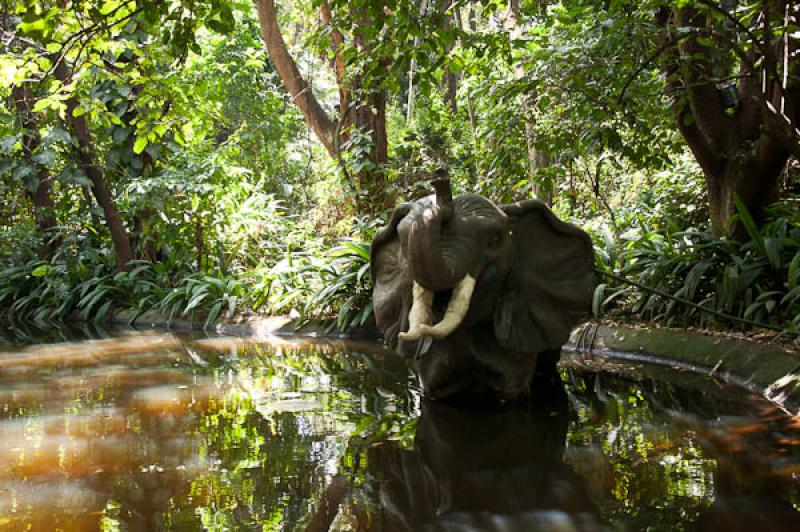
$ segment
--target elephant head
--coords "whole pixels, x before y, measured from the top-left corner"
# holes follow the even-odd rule
[[[440,397],[477,387],[513,397],[523,394],[532,377],[538,353],[559,349],[590,305],[593,282],[593,249],[588,235],[575,226],[561,221],[539,200],[528,200],[508,205],[497,205],[481,195],[465,194],[452,198],[448,179],[434,180],[436,195],[396,208],[387,225],[376,234],[371,249],[374,307],[377,324],[391,348],[403,356],[415,358],[426,394]]]

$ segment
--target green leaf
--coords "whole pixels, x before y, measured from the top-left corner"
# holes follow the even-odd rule
[[[748,234],[752,240],[764,256],[766,257],[767,253],[763,239],[753,218],[739,196],[740,195],[734,193],[734,202],[739,218]]]
[[[787,285],[790,290],[798,286],[798,273],[800,273],[800,252],[797,252],[792,259],[789,266],[788,270],[787,281]]]
[[[38,278],[46,276],[50,274],[53,270],[52,266],[48,264],[43,264],[32,270],[31,275]]]
[[[217,318],[219,315],[223,305],[223,301],[218,301],[212,308],[208,315],[204,325],[204,330],[208,330]]]
[[[0,153],[6,154],[10,154],[14,151],[15,147],[20,140],[22,134],[17,134],[4,137],[5,138],[0,139]]]
[[[146,136],[138,136],[134,144],[133,150],[136,155],[141,154],[148,145],[148,140]]]
[[[607,285],[606,283],[601,283],[595,288],[593,296],[592,307],[592,312],[595,317],[600,317],[602,303]]]
[[[34,161],[46,167],[51,168],[55,165],[56,159],[56,155],[55,151],[49,148],[41,150],[32,157]]]
[[[34,20],[20,23],[19,26],[20,31],[24,34],[29,35],[43,32],[47,27],[47,22],[46,18],[40,18]]]

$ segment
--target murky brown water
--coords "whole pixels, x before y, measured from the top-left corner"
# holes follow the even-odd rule
[[[767,403],[707,379],[662,369],[568,357],[561,369],[563,383],[541,382],[531,406],[503,409],[462,409],[423,401],[406,366],[374,345],[281,340],[265,343],[230,338],[194,339],[152,333],[78,342],[0,348],[0,529],[19,530],[253,530],[670,530],[800,530],[800,420],[787,417]]]

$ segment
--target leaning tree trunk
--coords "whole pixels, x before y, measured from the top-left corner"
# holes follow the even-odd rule
[[[798,82],[799,62],[777,61],[777,57],[795,57],[798,48],[796,39],[776,38],[768,27],[769,13],[786,13],[786,25],[792,17],[789,2],[774,0],[765,0],[762,4],[762,17],[758,18],[764,39],[753,43],[747,52],[738,52],[739,71],[731,53],[712,54],[709,48],[699,43],[699,37],[718,36],[708,15],[692,7],[659,10],[657,19],[666,29],[662,46],[665,51],[665,72],[679,129],[704,173],[708,193],[712,229],[716,234],[735,233],[742,234],[742,228],[733,224],[737,196],[758,222],[763,220],[766,208],[780,198],[780,175],[791,155],[800,156],[800,134],[797,129],[800,118],[800,86]],[[725,102],[716,82],[720,72],[741,81],[729,90],[728,99],[736,97],[734,102]],[[717,13],[721,8],[714,5]]]
[[[66,101],[67,113],[67,119],[73,130],[78,141],[77,157],[79,165],[92,183],[92,191],[104,214],[106,224],[110,232],[116,257],[118,271],[130,271],[130,262],[134,258],[129,236],[123,224],[112,195],[105,180],[103,167],[97,163],[90,131],[84,115],[74,117],[74,112],[79,105],[74,95]],[[63,60],[55,70],[54,75],[64,84],[68,83],[67,70]]]
[[[131,267],[129,263],[133,260],[133,253],[129,236],[123,224],[112,195],[105,180],[102,168],[97,164],[87,124],[83,117],[73,117],[72,112],[76,106],[74,100],[69,100],[67,104],[67,112],[70,117],[70,121],[80,145],[78,156],[79,165],[89,178],[92,184],[92,191],[104,214],[106,224],[110,232],[116,256],[117,270],[122,271],[130,271]]]
[[[339,89],[341,117],[338,121],[333,120],[321,106],[308,82],[304,79],[283,38],[277,18],[277,12],[274,0],[256,0],[262,38],[275,69],[293,100],[303,115],[306,122],[331,156],[347,171],[341,156],[340,148],[352,135],[352,127],[368,134],[371,144],[367,157],[370,169],[361,171],[355,176],[353,186],[367,199],[356,204],[360,212],[379,211],[393,206],[394,198],[390,193],[383,166],[388,160],[386,125],[386,92],[377,81],[365,86],[362,79],[347,78],[343,49],[345,40],[339,31],[334,29],[331,33],[335,60],[335,72]],[[321,9],[323,23],[329,24],[333,18],[328,2],[322,2]],[[354,45],[366,51],[368,44],[359,34],[353,36]]]
[[[38,128],[33,111],[34,100],[30,88],[27,83],[13,88],[12,95],[16,109],[21,119],[24,132],[22,145],[25,158],[37,167],[37,186],[30,196],[37,225],[41,234],[42,242],[37,252],[39,258],[45,259],[52,255],[59,242],[57,236],[52,231],[57,225],[54,209],[54,203],[52,198],[51,179],[50,173],[47,167],[34,161],[33,157],[41,142]]]

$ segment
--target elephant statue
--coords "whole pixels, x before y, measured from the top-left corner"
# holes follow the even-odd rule
[[[390,347],[399,355],[413,359],[426,398],[468,399],[491,395],[503,402],[527,397],[534,374],[554,370],[563,343],[591,305],[594,280],[593,246],[586,232],[558,219],[541,200],[527,200],[500,206],[482,196],[468,193],[452,197],[449,178],[434,179],[435,195],[396,207],[387,225],[377,232],[370,246],[375,320]]]

